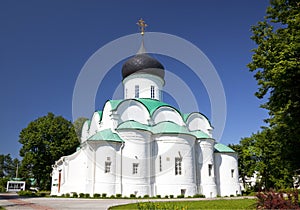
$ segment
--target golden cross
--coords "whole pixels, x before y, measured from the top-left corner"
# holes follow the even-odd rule
[[[141,35],[143,36],[145,31],[145,28],[148,26],[142,18],[139,20],[138,20],[137,24],[140,28]]]

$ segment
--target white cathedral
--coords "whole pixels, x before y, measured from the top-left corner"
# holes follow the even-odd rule
[[[226,196],[241,194],[238,176],[238,169],[237,154],[230,148],[215,141],[212,137],[213,128],[208,119],[202,114],[198,112],[183,114],[177,109],[166,103],[162,102],[162,90],[165,82],[164,77],[164,66],[145,52],[143,43],[138,53],[123,64],[122,70],[124,93],[124,100],[108,100],[100,111],[95,111],[91,119],[85,122],[82,129],[81,144],[77,151],[71,155],[62,157],[53,164],[51,195],[60,195],[68,193],[89,193],[91,196],[96,193],[100,194],[105,193],[109,196],[119,194],[126,196],[134,195],[141,196],[173,195],[175,197],[179,195],[190,196],[201,193],[207,197]]]

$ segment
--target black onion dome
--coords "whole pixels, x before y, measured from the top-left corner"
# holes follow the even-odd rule
[[[123,79],[132,74],[137,73],[146,73],[158,76],[163,79],[165,74],[164,70],[164,66],[157,60],[145,53],[140,53],[129,59],[123,64],[122,69],[122,73]]]

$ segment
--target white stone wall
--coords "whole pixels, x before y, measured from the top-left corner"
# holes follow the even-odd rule
[[[235,195],[241,194],[241,190],[239,182],[238,166],[238,162],[236,153],[215,153],[215,159],[216,181],[218,188],[218,194],[221,196],[228,196],[232,195],[237,196]]]
[[[164,81],[159,77],[154,75],[148,74],[144,74],[141,73],[137,74],[132,74],[127,77],[123,80],[124,90],[124,98],[127,99],[132,98],[136,98],[135,95],[135,86],[138,85],[139,87],[139,97],[137,98],[151,98],[151,86],[154,86],[154,97],[153,99],[161,100],[162,99],[161,94],[162,87],[164,86]]]
[[[123,195],[130,196],[130,194],[135,194],[138,196],[151,195],[151,185],[150,187],[151,179],[151,147],[152,149],[151,133],[146,131],[138,131],[130,130],[126,131],[124,130],[119,132],[120,137],[125,140],[124,147],[122,153],[122,181],[123,185],[122,192]],[[133,164],[138,164],[137,169],[137,173],[133,173]]]
[[[164,135],[157,135],[155,138],[157,154],[155,162],[155,183],[154,194],[163,196],[168,195],[174,195],[175,198],[178,195],[184,194],[186,196],[191,196],[196,194],[195,173],[195,153],[194,146],[195,138],[191,136],[187,135],[166,134]],[[175,170],[175,158],[181,158],[181,174],[176,175]]]
[[[203,139],[205,140],[200,140],[196,146],[200,147],[196,150],[198,151],[197,155],[198,165],[197,170],[201,171],[200,172],[199,174],[201,178],[200,177],[200,182],[198,188],[198,192],[208,198],[217,196],[217,189],[215,181],[214,160],[214,140],[212,139]],[[210,164],[211,166],[211,171],[210,168]]]

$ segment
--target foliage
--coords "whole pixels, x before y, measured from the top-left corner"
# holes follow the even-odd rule
[[[79,142],[81,142],[81,135],[83,124],[84,124],[86,120],[87,120],[89,119],[82,117],[80,117],[76,119],[73,124],[76,134],[77,137]]]
[[[106,193],[102,193],[102,198],[106,198],[107,194]]]
[[[151,209],[164,210],[174,209],[183,210],[187,210],[188,208],[188,206],[179,206],[170,202],[161,203],[151,202],[148,202],[144,203],[137,203],[137,208],[140,210],[147,210]]]
[[[12,178],[13,177],[17,177],[16,170],[17,172],[17,168],[20,164],[19,160],[17,158],[13,159],[11,158],[10,154],[5,155],[1,154],[0,157],[0,177],[8,177]]]
[[[278,185],[292,185],[292,180],[285,176],[293,177],[294,171],[300,168],[300,160],[297,155],[300,153],[300,76],[300,4],[298,0],[271,0],[266,12],[267,13],[263,21],[252,27],[253,36],[251,37],[257,45],[252,58],[252,62],[248,64],[250,71],[255,72],[255,77],[258,83],[259,88],[255,95],[259,98],[267,98],[266,102],[261,106],[269,111],[269,117],[266,121],[270,126],[272,136],[266,140],[273,148],[273,153],[280,154],[279,158],[281,167],[280,172],[276,171],[276,175],[273,178],[268,176],[273,174],[265,170],[261,177],[267,176],[264,181],[276,182],[277,187],[279,182],[282,183]],[[261,161],[264,165],[265,169],[272,167],[269,161],[276,162],[270,156],[265,162]],[[283,179],[273,180],[278,178],[279,174],[283,175]]]
[[[79,197],[82,198],[84,198],[85,194],[83,193],[79,193]]]
[[[216,200],[212,200],[190,201],[183,201],[161,202],[151,202],[139,203],[141,210],[143,206],[145,210],[146,209],[164,209],[163,207],[169,207],[165,209],[176,209],[182,209],[182,207],[187,207],[187,209],[255,209],[256,200],[254,199],[243,199],[225,200],[220,199]],[[113,210],[122,209],[139,209],[138,207],[138,203],[133,203],[135,204],[119,205],[121,206],[110,207],[109,209]],[[149,205],[149,208],[147,208],[147,205]],[[160,208],[154,208],[158,206]],[[169,206],[166,205],[171,205]]]
[[[72,192],[72,197],[74,198],[78,198],[78,194],[76,192]]]
[[[192,197],[195,198],[205,198],[205,195],[201,194],[196,194]]]
[[[40,189],[50,189],[50,174],[52,170],[51,165],[62,156],[68,155],[74,152],[79,144],[72,123],[60,116],[55,116],[51,113],[48,113],[48,115],[39,118],[29,123],[27,127],[22,130],[19,136],[19,142],[23,145],[20,151],[20,156],[23,157],[21,169],[23,173],[27,178],[31,177],[35,178]]]
[[[37,197],[37,194],[34,192],[27,190],[23,191],[19,191],[18,194],[19,196],[30,197]]]
[[[296,189],[292,192],[285,192],[287,193],[280,192],[276,192],[273,190],[268,191],[270,192],[261,192],[257,193],[256,198],[257,196],[257,209],[299,209],[298,198],[298,193]]]
[[[92,196],[95,198],[100,198],[102,196],[100,194],[96,193]]]

